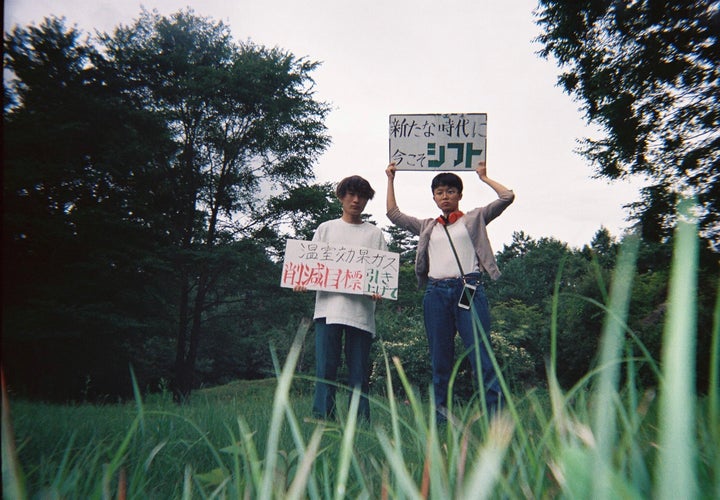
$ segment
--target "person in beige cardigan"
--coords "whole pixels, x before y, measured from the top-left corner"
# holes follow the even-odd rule
[[[502,393],[484,341],[476,337],[473,322],[474,316],[480,320],[481,333],[489,339],[490,331],[489,305],[482,284],[483,272],[495,280],[501,275],[488,236],[486,226],[506,209],[514,200],[514,192],[487,176],[486,162],[480,162],[476,170],[479,179],[495,191],[497,198],[487,205],[473,209],[466,214],[460,211],[459,205],[463,195],[463,183],[459,176],[448,171],[436,175],[431,184],[432,197],[442,214],[436,218],[421,219],[402,213],[397,205],[394,182],[398,170],[393,162],[387,168],[387,215],[391,222],[419,237],[415,267],[419,287],[425,287],[423,302],[424,320],[431,358],[434,397],[439,420],[445,420],[448,400],[448,386],[454,362],[454,336],[459,334],[468,353],[474,373],[482,376],[485,404],[490,412],[495,412],[501,404]],[[472,305],[468,309],[459,305],[461,295],[468,293]],[[475,352],[476,343],[479,349]]]

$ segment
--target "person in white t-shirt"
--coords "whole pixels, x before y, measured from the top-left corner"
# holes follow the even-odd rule
[[[357,415],[362,419],[370,421],[370,410],[368,397],[369,383],[370,348],[376,332],[375,319],[375,306],[381,295],[361,295],[322,291],[317,291],[314,311],[316,356],[316,379],[313,406],[313,415],[318,418],[334,418],[337,373],[342,361],[343,341],[348,375],[348,384],[351,389],[358,387],[362,391]],[[354,175],[341,180],[336,187],[336,194],[342,205],[342,217],[319,224],[312,241],[346,244],[387,251],[387,244],[381,230],[376,226],[363,220],[361,216],[369,200],[373,198],[375,193],[368,181],[361,177]],[[305,287],[295,286],[294,291],[306,291]]]

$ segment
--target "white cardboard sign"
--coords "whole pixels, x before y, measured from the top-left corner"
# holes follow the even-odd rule
[[[287,239],[281,279],[281,287],[292,288],[298,285],[303,286],[310,290],[320,290],[344,293],[369,295],[375,293],[392,300],[397,300],[398,292],[399,254],[397,253],[344,244]]]
[[[397,170],[418,170],[441,171],[474,170],[480,161],[485,161],[487,142],[487,113],[465,113],[463,114],[422,114],[414,115],[398,114],[389,116],[389,150],[390,162],[395,162]]]

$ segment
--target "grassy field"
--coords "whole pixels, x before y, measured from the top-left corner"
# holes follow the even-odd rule
[[[455,422],[441,427],[435,426],[427,402],[372,398],[373,423],[357,425],[344,411],[338,422],[319,422],[310,418],[311,396],[305,389],[297,390],[283,378],[240,382],[196,392],[188,404],[176,406],[168,393],[124,405],[53,405],[19,400],[11,402],[19,469],[16,494],[8,490],[7,459],[3,456],[5,498],[340,498],[557,498],[587,498],[601,490],[604,498],[679,498],[659,490],[663,456],[658,446],[665,441],[660,399],[653,389],[640,394],[628,386],[610,396],[617,423],[613,434],[592,424],[598,409],[595,394],[588,384],[569,392],[535,390],[515,399],[509,414],[488,423],[477,401],[454,408]],[[690,484],[683,498],[717,498],[720,491],[720,435],[706,397],[685,410],[692,434],[672,466],[674,475],[687,467]],[[341,411],[351,395],[344,393],[339,402]]]
[[[318,422],[308,418],[312,396],[290,390],[284,409],[284,423],[276,439],[269,439],[277,379],[236,383],[195,393],[190,403],[177,407],[169,395],[153,396],[141,404],[65,406],[11,401],[20,468],[18,495],[8,493],[6,470],[3,475],[7,498],[37,497],[42,498],[117,498],[120,490],[129,498],[259,498],[269,477],[271,482],[265,498],[288,498],[293,485],[301,497],[328,498],[353,497],[380,498],[385,491],[389,498],[401,498],[439,497],[554,498],[563,493],[570,498],[586,498],[599,486],[592,481],[598,472],[607,477],[607,498],[638,498],[661,497],[656,479],[659,455],[658,399],[652,390],[642,394],[615,394],[622,419],[611,450],[608,470],[596,471],[600,447],[592,426],[593,394],[585,388],[561,396],[561,407],[554,412],[548,391],[533,391],[516,400],[517,424],[510,416],[488,424],[475,403],[455,408],[458,422],[436,429],[425,419],[431,414],[426,405],[396,401],[373,399],[373,422],[352,429],[345,413],[338,422]],[[696,498],[717,498],[720,469],[720,440],[708,414],[708,399],[703,399],[690,412],[695,435],[688,445],[690,476],[696,478]],[[270,470],[268,452],[276,456]]]
[[[697,245],[694,225],[682,222],[678,230],[661,361],[627,353],[644,351],[625,324],[637,247],[631,242],[623,246],[606,310],[603,338],[596,368],[572,389],[562,390],[555,380],[555,334],[551,335],[551,353],[546,388],[510,396],[504,413],[490,420],[479,399],[452,406],[448,424],[436,425],[432,403],[418,399],[404,377],[401,359],[386,359],[386,368],[398,370],[409,400],[372,395],[372,424],[355,420],[358,395],[343,391],[339,401],[340,417],[335,423],[311,420],[309,384],[293,377],[301,344],[310,322],[300,324],[295,344],[274,379],[233,384],[195,392],[190,402],[178,407],[167,392],[142,398],[137,388],[133,404],[58,406],[7,398],[3,387],[2,465],[4,498],[313,498],[638,498],[674,499],[720,498],[720,409],[718,387],[720,301],[715,310],[710,395],[700,398],[694,392],[694,303]],[[640,365],[649,366],[657,373],[657,387],[639,387],[634,377]],[[383,394],[394,394],[390,376]]]

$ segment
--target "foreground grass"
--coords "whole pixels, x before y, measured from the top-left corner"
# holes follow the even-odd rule
[[[552,339],[547,388],[509,397],[505,412],[489,420],[480,399],[453,406],[448,425],[435,424],[432,403],[418,399],[404,377],[400,360],[386,360],[386,370],[396,369],[410,398],[406,401],[375,395],[372,400],[372,425],[355,421],[358,394],[347,394],[351,406],[335,423],[310,420],[310,394],[293,388],[299,346],[310,324],[301,323],[294,346],[274,380],[233,384],[195,393],[191,402],[176,407],[167,394],[142,399],[136,386],[136,402],[122,406],[58,406],[14,400],[9,403],[3,390],[3,486],[5,498],[430,498],[720,498],[720,415],[718,396],[720,297],[713,334],[712,373],[709,396],[698,400],[694,392],[694,302],[697,252],[694,225],[683,221],[678,229],[662,361],[652,360],[625,324],[636,250],[631,240],[622,250],[608,304],[598,304],[605,312],[604,331],[597,367],[573,388],[563,392],[555,380],[555,334]],[[634,377],[642,364],[657,373],[657,388],[639,388]],[[383,394],[395,394],[390,376]]]
[[[343,490],[347,497],[379,498],[383,491],[394,491],[389,497],[426,498],[430,489],[456,497],[472,496],[468,483],[472,475],[489,497],[530,498],[555,498],[564,491],[568,497],[581,498],[592,487],[593,461],[597,446],[590,424],[593,410],[591,392],[579,389],[565,405],[560,418],[553,417],[551,399],[547,391],[532,391],[515,402],[523,426],[522,435],[512,431],[512,419],[504,419],[488,426],[473,403],[456,408],[457,426],[450,425],[437,431],[422,420],[431,414],[425,404],[420,415],[414,415],[412,405],[399,402],[391,415],[387,399],[373,398],[373,425],[359,425],[354,433],[346,434],[347,420],[321,423],[305,417],[310,414],[311,395],[290,393],[288,411],[302,416],[295,421],[302,445],[296,444],[290,428],[285,424],[277,440],[269,497],[286,498],[308,453],[312,453],[313,495],[306,476],[303,497],[342,498],[337,486],[343,458],[348,461]],[[187,405],[177,407],[170,396],[153,396],[141,404],[96,406],[90,405],[65,406],[21,401],[11,402],[18,452],[28,496],[51,498],[115,498],[123,489],[129,498],[165,498],[260,497],[274,395],[279,385],[274,379],[236,383],[209,391],[198,391]],[[652,472],[657,458],[659,399],[650,391],[640,395],[632,408],[630,393],[617,394],[624,406],[623,420],[612,462],[619,466],[611,474],[609,497],[646,498],[653,496]],[[716,498],[720,444],[708,418],[708,401],[704,399],[693,410],[697,423],[692,445],[697,456],[698,498]],[[321,429],[318,443],[309,451],[316,429]],[[346,436],[352,436],[352,449],[343,449]],[[400,439],[391,438],[397,430]]]

